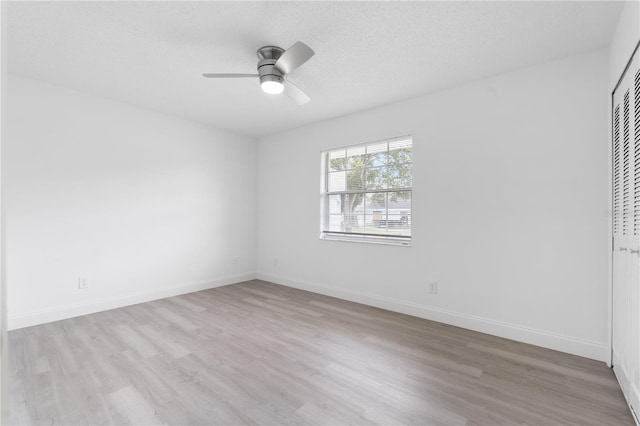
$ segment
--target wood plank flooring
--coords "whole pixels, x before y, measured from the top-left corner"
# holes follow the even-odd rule
[[[525,424],[634,425],[633,420],[611,370],[603,363],[421,319],[256,280],[9,332],[11,424],[197,424],[332,425],[341,424],[482,425]]]

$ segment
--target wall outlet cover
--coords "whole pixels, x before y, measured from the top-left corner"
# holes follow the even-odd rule
[[[87,289],[88,287],[88,282],[87,278],[81,277],[78,280],[78,289]]]

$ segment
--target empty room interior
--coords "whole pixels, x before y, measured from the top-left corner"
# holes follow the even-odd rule
[[[1,44],[0,401],[3,424],[20,425],[206,425],[638,425],[640,400],[640,1],[157,1],[1,1]]]

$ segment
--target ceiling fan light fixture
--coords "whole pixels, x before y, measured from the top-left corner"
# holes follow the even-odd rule
[[[266,81],[261,83],[261,87],[264,92],[270,94],[281,94],[284,90],[284,86],[282,83],[275,81]]]
[[[281,94],[284,90],[283,78],[273,75],[261,76],[261,87],[264,92],[268,94]]]

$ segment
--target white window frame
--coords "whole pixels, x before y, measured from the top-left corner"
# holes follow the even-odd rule
[[[411,135],[406,135],[369,142],[337,147],[321,151],[321,201],[320,240],[382,244],[410,247],[412,244],[412,235],[413,231],[412,227],[413,207],[412,203],[413,197],[413,175],[410,187],[397,187],[382,189],[371,189],[365,188],[358,190],[329,191],[329,154],[334,151],[345,149],[352,149],[397,141],[411,140],[411,146],[413,149],[413,139]],[[400,191],[407,191],[411,193],[411,201],[409,212],[411,235],[407,236],[374,234],[339,231],[327,231],[329,220],[329,195],[352,194],[359,194],[384,193],[398,192]],[[389,213],[387,204],[385,215],[388,227]],[[411,159],[412,175],[413,173],[413,154],[412,152]]]

